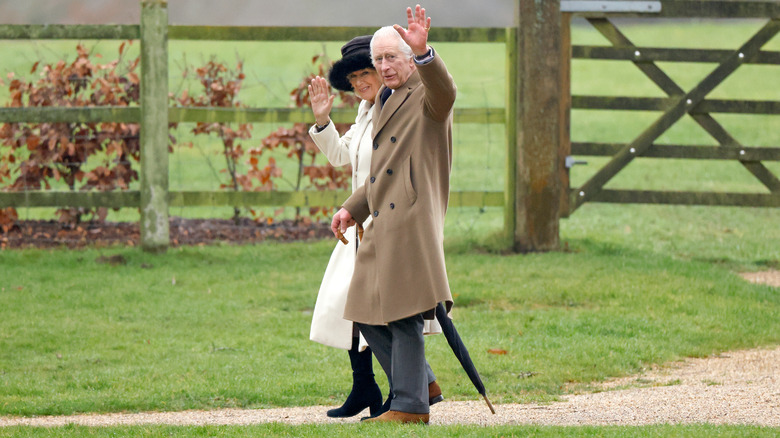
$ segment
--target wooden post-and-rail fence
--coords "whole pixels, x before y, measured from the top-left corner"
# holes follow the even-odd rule
[[[168,106],[168,59],[167,46],[169,40],[314,41],[346,41],[359,34],[372,34],[376,27],[256,27],[168,26],[167,2],[163,0],[141,0],[141,25],[0,25],[0,39],[92,39],[141,40],[141,95],[139,107],[88,107],[72,108],[50,107],[20,108],[0,108],[0,123],[91,122],[119,122],[140,124],[141,143],[140,190],[127,190],[111,192],[79,192],[45,191],[0,192],[0,207],[82,207],[139,208],[141,213],[141,244],[144,249],[151,252],[164,251],[169,244],[168,211],[170,207],[193,206],[272,206],[303,207],[323,205],[339,205],[350,194],[345,191],[283,191],[261,192],[219,191],[170,191],[168,187],[168,125],[176,122],[311,123],[311,110],[298,108],[188,108]],[[455,29],[440,28],[431,31],[431,39],[441,41],[505,42],[508,30],[502,28]],[[504,191],[460,191],[451,193],[450,205],[455,206],[500,206],[504,204]],[[503,108],[475,109],[456,109],[454,123],[505,123]],[[338,123],[354,122],[354,110],[333,108],[332,119]]]
[[[780,102],[708,101],[705,95],[743,63],[780,64],[779,53],[761,51],[761,46],[780,30],[780,3],[771,1],[648,1],[517,0],[515,11],[516,28],[432,28],[430,41],[505,43],[506,51],[506,108],[455,109],[455,123],[505,123],[506,141],[506,183],[504,191],[463,191],[451,193],[450,206],[504,206],[505,233],[515,251],[541,251],[559,248],[558,222],[586,202],[663,203],[676,204],[780,206],[780,182],[760,161],[780,159],[780,148],[744,147],[709,115],[717,111],[780,115]],[[141,25],[0,25],[0,39],[139,39],[141,43],[141,107],[33,108],[0,108],[0,123],[87,122],[120,122],[141,124],[140,190],[111,192],[0,192],[0,207],[132,207],[141,209],[142,247],[149,252],[164,251],[169,243],[168,208],[182,206],[285,206],[338,205],[349,194],[343,191],[293,192],[172,191],[168,190],[168,124],[175,122],[221,122],[256,123],[312,122],[308,109],[272,108],[225,109],[168,107],[168,64],[167,45],[169,40],[321,41],[347,41],[355,35],[374,33],[375,27],[253,27],[169,26],[166,0],[141,0]],[[639,157],[737,159],[766,186],[770,194],[738,194],[604,190],[604,185],[629,163]],[[681,18],[766,18],[769,23],[737,51],[637,48],[608,19],[614,16]],[[667,99],[572,96],[570,90],[571,58],[623,59],[631,62],[669,95]],[[572,143],[569,123],[571,108],[610,110],[638,109],[662,111],[661,117],[630,144]],[[685,114],[689,114],[716,139],[722,147],[670,146],[656,145],[652,142]],[[681,90],[654,62],[658,61],[718,62],[720,66],[691,91]],[[568,187],[572,155],[609,155],[613,159],[581,187]],[[583,16],[612,43],[611,47],[572,46],[570,27],[572,16]],[[334,110],[332,119],[338,123],[354,121],[354,110]]]

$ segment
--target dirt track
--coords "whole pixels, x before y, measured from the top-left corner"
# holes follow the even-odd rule
[[[568,396],[564,401],[545,405],[533,404],[508,404],[496,406],[497,414],[492,416],[483,401],[443,402],[433,406],[431,412],[431,425],[455,424],[504,425],[532,424],[543,425],[629,425],[698,423],[771,426],[780,427],[780,347],[776,348],[732,352],[704,359],[692,359],[668,365],[641,375],[608,382],[602,392]],[[242,409],[227,409],[207,411],[128,413],[26,418],[0,416],[0,426],[24,425],[53,426],[72,424],[96,426],[143,424],[198,425],[239,425],[275,422],[290,424],[317,423],[345,423],[358,421],[357,417],[350,419],[330,419],[324,414],[331,406],[248,410]]]

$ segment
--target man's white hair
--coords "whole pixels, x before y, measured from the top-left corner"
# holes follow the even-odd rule
[[[391,38],[397,41],[397,47],[400,53],[406,56],[407,59],[411,59],[413,55],[411,47],[405,42],[394,28],[393,26],[384,26],[376,31],[373,35],[370,45],[372,62],[374,62],[374,42],[381,38]]]

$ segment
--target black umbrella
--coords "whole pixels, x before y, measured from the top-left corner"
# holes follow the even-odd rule
[[[436,317],[442,329],[443,333],[454,353],[456,357],[460,362],[475,387],[483,397],[492,413],[496,414],[494,407],[486,395],[486,390],[484,385],[465,346],[452,321],[447,314],[443,303],[439,303],[436,308]]]

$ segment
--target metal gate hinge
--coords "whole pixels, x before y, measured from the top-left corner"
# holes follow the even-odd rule
[[[566,156],[565,159],[565,167],[567,168],[571,168],[575,165],[588,165],[587,161],[581,160],[577,160],[572,156]]]

